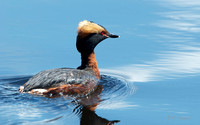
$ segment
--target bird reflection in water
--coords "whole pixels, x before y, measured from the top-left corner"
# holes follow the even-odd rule
[[[117,123],[121,121],[117,120],[110,121],[97,115],[95,112],[95,110],[102,100],[100,99],[100,95],[103,89],[102,85],[99,85],[95,91],[91,94],[86,97],[81,97],[77,99],[78,101],[76,102],[74,101],[75,104],[78,103],[78,107],[77,105],[73,112],[80,116],[80,125],[115,125],[113,124]]]

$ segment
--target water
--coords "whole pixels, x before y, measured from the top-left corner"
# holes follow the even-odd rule
[[[120,100],[122,99],[134,90],[134,87],[130,88],[124,81],[108,76],[103,75],[100,83],[103,87],[103,91],[101,92],[102,88],[97,89],[92,95],[85,97],[73,98],[75,97],[67,97],[67,96],[59,98],[53,98],[55,99],[42,97],[26,94],[20,94],[17,90],[20,85],[28,80],[31,76],[24,76],[12,77],[1,79],[1,90],[0,88],[1,96],[1,101],[0,105],[1,105],[0,109],[1,113],[2,124],[59,124],[75,124],[79,124],[79,117],[87,120],[88,122],[89,117],[93,117],[93,115],[96,115],[95,112],[90,111],[83,106],[88,106],[100,103],[100,107],[104,107],[111,105],[116,99]],[[98,118],[103,120],[100,115]],[[93,120],[97,119],[95,116]],[[86,125],[85,123],[81,125]],[[82,109],[84,110],[82,113]]]
[[[131,124],[142,125],[146,124],[179,125],[198,125],[200,121],[198,117],[200,112],[199,107],[200,86],[199,82],[200,70],[200,44],[199,40],[200,26],[200,17],[199,13],[200,9],[200,2],[197,0],[166,0],[114,1],[98,1],[98,5],[95,1],[50,1],[27,1],[23,0],[18,2],[12,1],[0,1],[0,59],[0,124],[60,124],[79,125],[81,118],[86,120],[88,115],[94,119],[121,120],[115,124],[124,125]],[[76,67],[80,65],[80,56],[76,50],[75,43],[77,24],[84,19],[91,20],[104,26],[111,32],[121,36],[119,39],[108,39],[99,44],[96,50],[96,56],[102,76],[101,85],[103,85],[103,91],[87,99],[77,99],[66,97],[51,99],[25,94],[18,94],[18,87],[28,80],[34,74],[42,70],[63,67]],[[90,112],[86,110],[79,104],[86,105],[94,102],[99,102],[95,112]]]

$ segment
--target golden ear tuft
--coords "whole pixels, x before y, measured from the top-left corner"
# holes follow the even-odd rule
[[[78,34],[79,34],[83,37],[89,34],[94,33],[98,33],[103,32],[101,31],[107,32],[106,29],[99,25],[94,23],[94,22],[89,21],[85,20],[81,22],[80,21],[78,28]]]

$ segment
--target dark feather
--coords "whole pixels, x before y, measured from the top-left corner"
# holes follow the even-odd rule
[[[93,74],[88,71],[80,70],[76,69],[62,68],[57,68],[59,69],[54,69],[42,71],[37,74],[28,80],[28,81],[24,87],[24,92],[27,92],[33,90],[31,89],[36,89],[40,88],[47,89],[51,87],[57,87],[61,85],[68,84],[84,84],[89,81],[96,81],[97,85],[98,84],[98,80]]]

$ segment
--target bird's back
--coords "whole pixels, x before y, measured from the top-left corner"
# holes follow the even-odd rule
[[[83,70],[76,69],[62,68],[57,68],[59,69],[54,69],[42,71],[35,75],[27,81],[27,82],[24,86],[24,90],[22,91],[26,92],[30,91],[34,89],[38,89],[42,88],[43,89],[47,89],[61,86],[62,85],[69,84],[67,85],[78,84],[85,84],[92,81],[93,84],[98,84],[98,80],[91,72]]]

